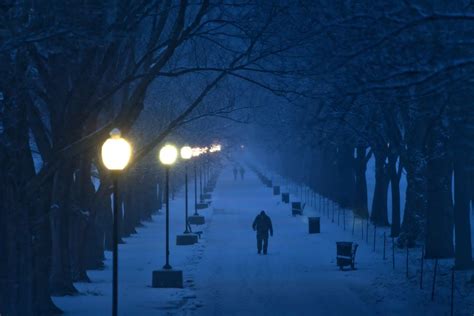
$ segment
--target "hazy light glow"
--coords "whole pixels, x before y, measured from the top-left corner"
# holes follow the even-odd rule
[[[191,147],[187,146],[185,146],[181,148],[180,152],[181,158],[186,160],[190,159],[193,155],[193,151]]]
[[[162,164],[166,165],[170,165],[174,164],[178,156],[178,152],[176,147],[172,145],[168,144],[161,148],[161,149],[159,153],[159,159]]]
[[[212,153],[221,151],[221,145],[219,144],[215,144],[214,146],[213,144],[209,150]]]
[[[121,133],[119,129],[113,129],[110,133],[110,138],[106,140],[102,146],[101,150],[101,154],[103,163],[108,170],[123,170],[128,164],[130,160],[132,152],[131,146],[125,139],[121,138]]]
[[[192,155],[193,157],[197,157],[201,155],[202,154],[203,154],[202,148],[198,147],[194,147],[193,149],[192,147]]]

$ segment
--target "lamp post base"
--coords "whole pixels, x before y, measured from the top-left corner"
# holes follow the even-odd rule
[[[192,245],[198,242],[198,235],[190,233],[186,233],[188,234],[181,234],[176,236],[176,245]]]
[[[164,269],[159,270],[152,271],[152,288],[183,288],[183,272],[180,270]]]
[[[201,225],[205,224],[205,217],[201,215],[193,215],[188,217],[188,221],[190,224],[197,225]]]

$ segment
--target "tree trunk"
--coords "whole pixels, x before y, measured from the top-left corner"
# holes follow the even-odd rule
[[[407,173],[407,184],[405,208],[402,226],[402,231],[398,240],[399,246],[406,246],[413,247],[418,239],[424,235],[426,212],[426,157],[422,150],[416,149],[410,149],[407,153],[406,169]]]
[[[355,182],[354,211],[356,215],[363,218],[369,218],[368,205],[367,189],[366,172],[367,161],[366,156],[366,147],[359,146],[356,150],[355,176]]]
[[[388,171],[390,179],[390,183],[392,202],[392,210],[391,233],[391,237],[398,237],[400,233],[401,226],[400,201],[400,190],[399,186],[400,182],[400,173],[397,169],[397,161],[398,155],[393,154],[389,154],[388,161]]]
[[[32,208],[35,212],[32,228],[33,236],[33,269],[34,273],[33,304],[34,315],[43,316],[58,315],[63,313],[51,300],[49,288],[49,274],[51,262],[51,238],[50,223],[48,219],[48,213],[50,209],[51,199],[52,180],[48,180],[42,187],[41,193],[39,191],[38,198]]]
[[[72,182],[72,168],[70,164],[63,163],[55,174],[53,188],[52,201],[50,213],[51,228],[52,246],[52,256],[50,282],[51,293],[58,296],[71,295],[76,294],[77,291],[73,284],[70,260],[69,237],[70,211],[70,190]]]
[[[429,158],[427,168],[427,204],[426,223],[425,246],[425,256],[428,258],[451,258],[453,255],[453,211],[451,195],[451,184],[452,168],[450,158],[447,153],[446,144],[446,140],[442,132],[437,129],[431,133],[429,144]]]
[[[387,155],[380,152],[374,151],[375,161],[375,187],[372,207],[371,218],[372,222],[379,226],[389,226],[388,217],[387,201],[388,189],[388,182],[389,184],[385,162]]]
[[[341,146],[338,151],[337,155],[338,183],[338,189],[336,201],[339,203],[342,208],[350,208],[353,206],[355,186],[355,178],[353,165],[354,157],[354,148],[350,146]]]
[[[455,182],[454,184],[455,190],[454,194],[455,198],[454,209],[455,231],[455,264],[457,269],[468,269],[473,267],[471,233],[470,221],[469,188],[470,186],[468,161],[464,152],[460,150],[456,152],[454,159],[454,176]]]

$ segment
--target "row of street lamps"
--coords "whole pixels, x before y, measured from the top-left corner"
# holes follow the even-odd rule
[[[118,198],[118,178],[121,172],[127,167],[132,155],[132,147],[121,135],[119,129],[113,129],[110,133],[110,138],[104,142],[101,153],[103,163],[107,169],[111,172],[113,187],[113,265],[112,298],[112,315],[117,316],[118,294],[118,226],[119,207]],[[170,144],[166,144],[159,152],[159,159],[165,168],[165,192],[166,214],[166,262],[163,268],[163,272],[172,270],[169,260],[170,251],[169,250],[169,173],[171,166],[175,163],[178,158],[178,151],[176,147]],[[180,149],[180,155],[185,163],[185,229],[184,234],[189,234],[188,224],[188,172],[187,161],[194,157],[198,157],[203,154],[221,151],[221,145],[212,145],[214,146],[201,148],[200,147],[192,148],[186,145]],[[195,181],[197,180],[196,164],[195,166]],[[195,206],[195,215],[197,215],[197,206]],[[195,183],[195,194],[197,195],[196,183]],[[194,203],[197,205],[197,196]]]

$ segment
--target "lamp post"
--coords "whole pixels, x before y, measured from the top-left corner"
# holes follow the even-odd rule
[[[184,234],[187,234],[191,232],[188,229],[188,166],[187,162],[192,156],[192,151],[191,147],[187,146],[183,146],[180,151],[181,157],[185,162],[185,214],[185,229]]]
[[[181,270],[173,270],[169,262],[169,257],[170,253],[169,246],[169,174],[170,168],[175,162],[178,156],[178,152],[175,146],[167,144],[159,151],[159,160],[165,167],[165,192],[166,214],[166,251],[165,249],[166,262],[161,271],[160,269],[152,272],[152,287],[157,288],[183,288],[183,275]]]
[[[192,156],[192,148],[186,146],[180,149],[181,157],[184,161],[185,167],[185,229],[184,233],[176,236],[176,244],[181,246],[184,245],[192,245],[198,242],[198,235],[192,233],[190,229],[190,223],[193,223],[193,217],[188,217],[188,167],[187,162]]]
[[[188,223],[190,224],[197,225],[201,225],[205,223],[205,217],[198,214],[198,209],[202,207],[203,203],[198,203],[198,172],[197,159],[194,159],[194,209],[194,213],[192,216],[188,217]],[[198,157],[205,152],[203,148],[195,148],[194,151],[193,155],[194,157]]]
[[[166,145],[160,150],[159,157],[160,161],[165,167],[165,187],[166,193],[165,191],[166,213],[166,263],[163,267],[163,269],[173,269],[169,263],[169,253],[170,255],[169,246],[169,173],[170,167],[174,164],[176,160],[178,155],[176,147],[172,145]]]
[[[203,163],[201,163],[199,167],[199,172],[200,194],[200,203],[202,203],[204,202],[203,197],[203,175],[202,171],[203,167]]]
[[[197,209],[198,200],[197,196],[197,177],[198,179],[197,172],[197,162],[195,159],[194,164],[194,187],[195,195],[194,193],[195,201],[195,211],[194,216],[199,216]]]
[[[118,205],[118,177],[128,164],[132,151],[130,144],[125,139],[121,138],[120,130],[114,128],[110,133],[110,138],[106,140],[102,146],[101,154],[103,163],[107,169],[111,171],[113,183],[113,267],[112,298],[112,315],[116,316],[118,308],[118,218],[119,214]]]

